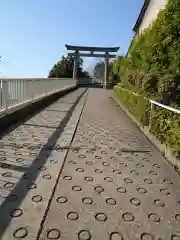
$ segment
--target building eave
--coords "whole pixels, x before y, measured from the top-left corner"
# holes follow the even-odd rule
[[[145,0],[145,1],[141,9],[140,13],[136,22],[133,28],[133,30],[136,34],[143,20],[145,14],[150,2],[150,0]]]

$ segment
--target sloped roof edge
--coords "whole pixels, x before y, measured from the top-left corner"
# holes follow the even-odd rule
[[[140,13],[136,22],[133,28],[133,31],[136,32],[137,32],[137,31],[139,28],[142,22],[146,11],[149,5],[150,1],[151,0],[145,0],[140,12]]]

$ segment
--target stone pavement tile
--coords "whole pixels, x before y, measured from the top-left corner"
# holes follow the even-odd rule
[[[71,141],[87,95],[82,96],[77,103],[73,112],[75,114],[71,114],[67,117],[71,109],[80,96],[81,96],[85,89],[80,89],[63,97],[56,102],[56,106],[61,112],[62,101],[68,112],[62,118],[62,113],[57,111],[52,113],[46,109],[32,118],[36,120],[36,126],[32,126],[27,124],[30,120],[19,126],[11,132],[4,136],[0,141],[0,227],[0,239],[6,240],[17,239],[36,239],[37,234],[47,208],[66,155],[69,145]],[[64,149],[56,148],[56,144],[60,142],[65,138],[67,141],[68,147]],[[47,111],[47,115],[43,119],[46,123],[46,126],[40,126],[42,122],[41,116],[45,116]],[[45,127],[47,126],[59,126],[54,128]],[[67,123],[62,121],[67,118]],[[53,104],[47,107],[51,108]],[[58,147],[62,147],[60,143]],[[55,118],[53,114],[57,116]]]
[[[114,240],[118,239],[147,240],[163,240],[167,239],[176,240],[180,239],[180,180],[179,176],[132,122],[116,105],[111,99],[108,91],[100,89],[90,89],[88,96],[73,142],[69,151],[56,189],[40,235],[40,240],[49,239],[78,239],[82,240],[89,239],[109,239]]]

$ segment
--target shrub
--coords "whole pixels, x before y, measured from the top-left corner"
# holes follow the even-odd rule
[[[115,87],[114,90],[117,101],[119,101],[128,108],[129,112],[131,112],[136,118],[139,122],[145,126],[149,125],[149,117],[150,107],[150,103],[143,98],[141,98],[137,96],[131,94],[126,91],[122,90],[119,88]]]
[[[180,116],[177,114],[168,110],[157,107],[153,112],[152,116],[152,120],[151,131],[161,142],[162,143],[164,143],[170,146],[176,156],[176,157],[180,158]]]
[[[147,95],[156,95],[162,102],[170,104],[171,103],[177,103],[179,96],[177,97],[179,93],[179,83],[177,85],[177,79],[179,79],[180,73],[180,4],[180,0],[169,0],[165,9],[160,11],[158,18],[154,22],[151,27],[145,29],[143,33],[137,35],[132,41],[129,50],[128,56],[123,58],[122,56],[114,62],[113,70],[116,75],[119,75],[119,81],[125,85],[130,85],[138,87],[140,92],[143,91]],[[173,96],[175,92],[176,97]]]
[[[119,81],[123,87],[135,92],[139,93],[151,99],[155,99],[167,105],[179,107],[180,101],[180,0],[169,0],[165,9],[161,10],[157,18],[150,27],[145,30],[141,34],[137,34],[130,44],[128,55],[114,62],[116,73],[119,77]],[[180,116],[167,110],[156,108],[153,113],[152,123],[153,123],[151,130],[156,137],[162,142],[170,145],[177,157],[180,157]],[[148,125],[149,113],[150,105],[142,98],[140,98],[121,90],[122,89],[115,88],[115,94],[119,101],[126,106],[131,113],[144,125]]]

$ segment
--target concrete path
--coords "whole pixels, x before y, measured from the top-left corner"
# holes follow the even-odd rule
[[[85,89],[80,89],[61,99],[5,135],[0,142],[1,146],[0,161],[0,239],[6,240],[17,239],[61,239],[65,240],[70,239],[86,240],[90,239],[115,240],[134,240],[138,239],[147,240],[163,240],[167,239],[180,240],[180,180],[179,176],[159,153],[113,101],[109,91],[101,89],[91,89],[85,92]]]

